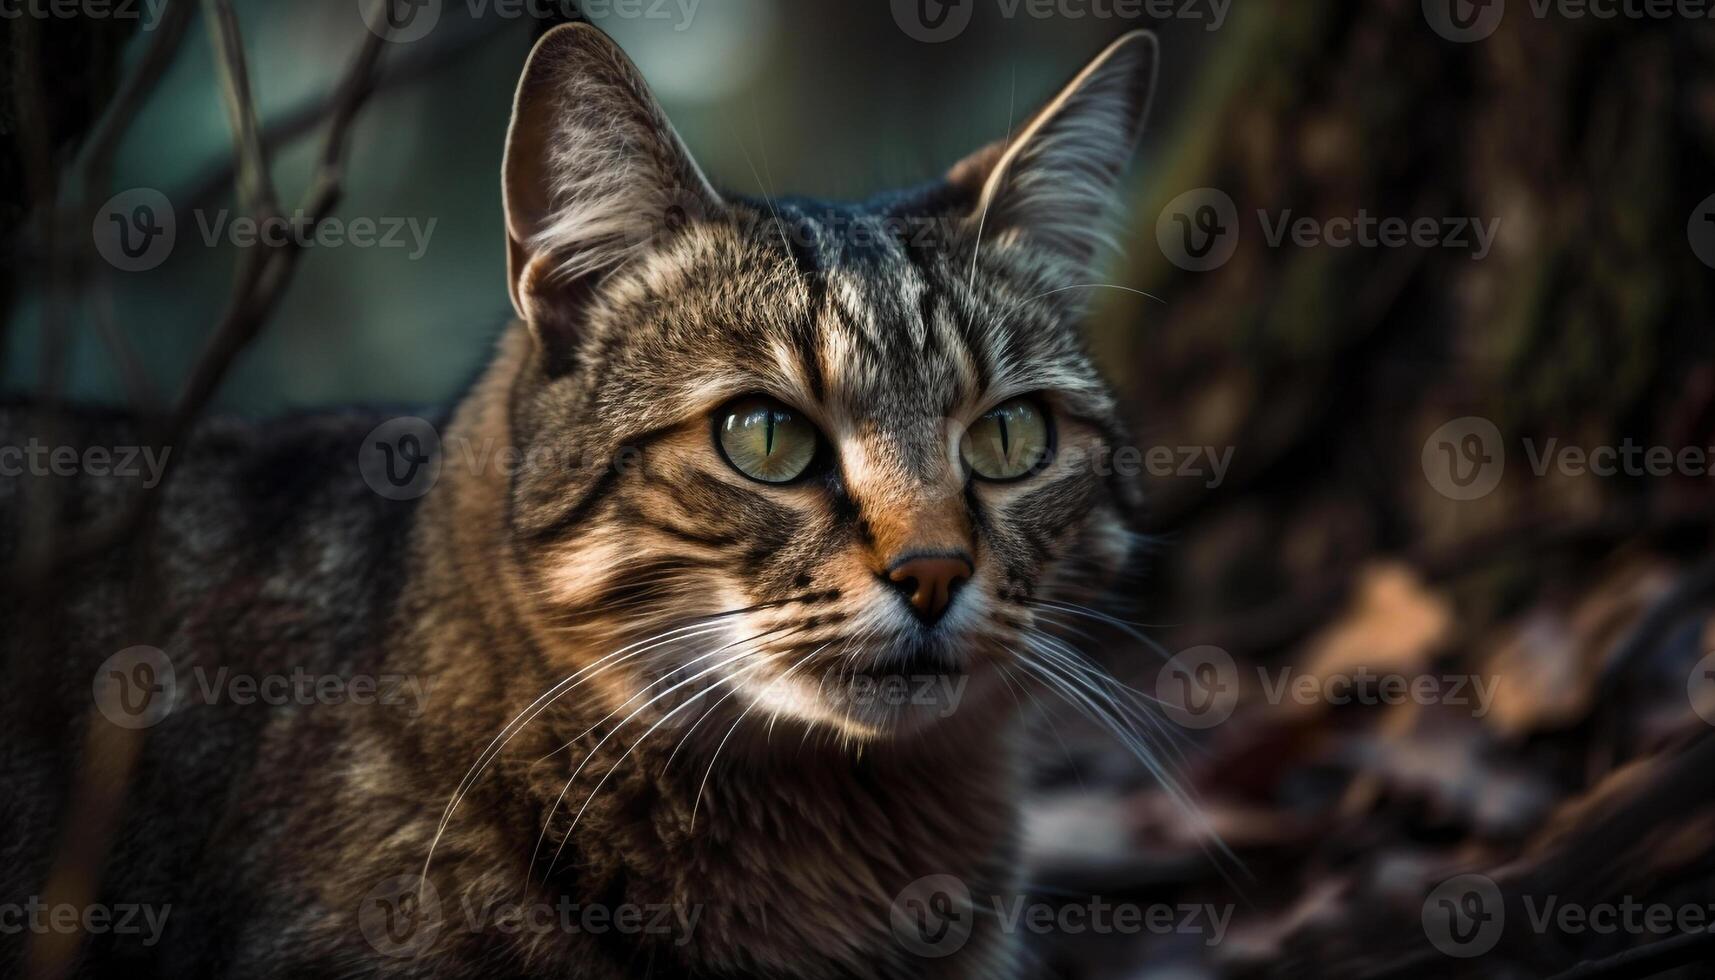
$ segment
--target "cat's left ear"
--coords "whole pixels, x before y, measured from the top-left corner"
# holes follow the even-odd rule
[[[1104,237],[1107,220],[1116,204],[1116,186],[1137,145],[1147,117],[1157,75],[1158,45],[1153,33],[1135,30],[1112,43],[1066,85],[1059,94],[1032,116],[1012,139],[989,145],[956,165],[948,175],[950,182],[970,188],[977,200],[968,220],[984,239],[997,240],[1014,233],[1080,269],[1090,262]]]

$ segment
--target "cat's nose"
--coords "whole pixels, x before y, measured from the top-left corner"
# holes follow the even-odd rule
[[[907,555],[889,567],[887,578],[910,602],[919,619],[928,626],[940,619],[950,604],[957,588],[971,577],[974,566],[967,555],[940,553],[936,554]]]

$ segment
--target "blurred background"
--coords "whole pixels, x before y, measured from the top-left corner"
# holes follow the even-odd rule
[[[1134,26],[1158,31],[1164,58],[1154,117],[1126,191],[1121,244],[1093,285],[1090,342],[1145,450],[1149,547],[1107,610],[1066,623],[1068,638],[1161,708],[1134,725],[1198,803],[1195,819],[1111,733],[1073,709],[1048,708],[1027,824],[1032,888],[1043,901],[1227,909],[1224,931],[1051,929],[1030,935],[1046,977],[1708,975],[1715,912],[1715,619],[1715,6],[1697,3],[1416,0],[1055,0],[644,0],[585,11],[632,54],[716,185],[734,190],[850,198],[930,178],[1022,119],[1106,42]],[[246,252],[207,230],[243,211],[209,17],[194,15],[152,72],[150,48],[175,26],[157,4],[136,0],[140,18],[6,18],[9,96],[0,108],[5,398],[55,397],[162,413],[208,356]],[[345,404],[444,404],[474,376],[508,316],[497,175],[513,85],[533,37],[572,5],[449,0],[381,49],[372,88],[353,122],[338,218],[400,228],[397,246],[312,247],[210,391],[205,410],[259,416]],[[285,211],[308,192],[341,77],[370,37],[355,0],[236,1],[259,130]],[[1709,917],[1663,930],[1531,927],[1543,895],[1586,908],[1630,899]],[[114,260],[113,227],[142,202],[175,223],[170,250]],[[121,80],[143,73],[157,84],[131,105]],[[1388,695],[1383,677],[1425,694]],[[1455,881],[1451,913],[1433,897]]]

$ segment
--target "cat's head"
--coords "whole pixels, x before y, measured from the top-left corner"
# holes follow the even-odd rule
[[[558,462],[518,468],[510,492],[512,550],[542,608],[585,652],[617,654],[593,669],[625,694],[661,694],[688,722],[703,712],[684,697],[720,681],[732,701],[868,737],[904,733],[957,709],[944,695],[999,691],[1001,667],[1030,676],[1018,657],[1049,657],[1031,632],[1048,603],[1087,600],[1127,558],[1133,489],[1105,462],[1123,437],[1110,394],[1087,357],[1078,324],[1104,219],[1144,122],[1158,54],[1153,36],[1137,32],[1118,39],[1007,139],[977,151],[935,185],[855,206],[719,195],[705,179],[629,60],[601,33],[582,24],[550,31],[533,52],[519,88],[504,172],[512,298],[535,346],[512,391],[512,436],[527,458]],[[941,675],[976,680],[970,689],[927,681]]]

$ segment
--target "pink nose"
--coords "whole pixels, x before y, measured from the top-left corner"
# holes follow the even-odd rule
[[[932,624],[939,620],[950,604],[957,587],[971,577],[974,570],[969,559],[961,555],[941,555],[908,556],[890,568],[888,578],[910,602],[920,620],[927,624]]]

